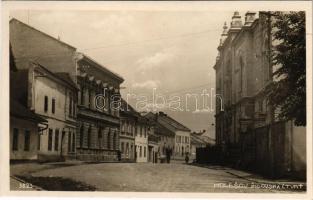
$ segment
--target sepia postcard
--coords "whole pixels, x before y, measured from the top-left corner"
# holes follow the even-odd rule
[[[1,175],[1,196],[117,197],[218,198],[287,198],[312,199],[312,1],[221,2],[39,2],[20,2],[8,1],[2,2],[1,57]]]

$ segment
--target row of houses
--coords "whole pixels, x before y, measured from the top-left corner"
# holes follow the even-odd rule
[[[294,126],[292,121],[281,121],[276,117],[279,110],[275,110],[269,102],[268,95],[268,90],[273,82],[273,74],[275,67],[272,63],[271,51],[276,42],[272,37],[274,30],[272,30],[272,24],[274,19],[270,12],[246,12],[244,22],[241,18],[239,12],[234,12],[229,28],[225,22],[218,49],[218,54],[214,68],[216,72],[216,91],[222,98],[217,100],[216,105],[216,144],[222,150],[224,158],[229,162],[253,170],[258,171],[263,174],[272,176],[283,176],[290,173],[295,172],[301,177],[305,177],[306,167],[306,128]]]
[[[121,98],[120,91],[124,79],[120,76],[86,55],[77,51],[77,49],[16,19],[10,19],[10,160],[29,160],[52,161],[76,159],[86,161],[113,161],[120,160],[135,162],[155,162],[169,154],[175,159],[182,159],[191,149],[190,129],[175,120],[163,112],[155,113],[139,113],[125,101]]]

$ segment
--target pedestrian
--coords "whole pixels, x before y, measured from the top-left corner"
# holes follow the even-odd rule
[[[189,161],[189,153],[187,151],[185,154],[185,161],[187,165]]]
[[[121,151],[119,149],[117,153],[118,160],[120,163],[121,159]]]
[[[166,155],[167,163],[171,163],[170,162],[171,153],[169,148],[166,148]]]

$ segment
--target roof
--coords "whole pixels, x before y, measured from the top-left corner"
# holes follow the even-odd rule
[[[193,133],[191,135],[191,144],[202,144],[206,145],[208,143],[202,139],[202,137]]]
[[[48,121],[44,119],[28,109],[16,100],[12,98],[10,98],[10,116],[12,116],[26,120],[38,122],[46,122]]]
[[[63,72],[56,72],[58,73],[54,73],[54,74],[64,81],[71,86],[77,89],[79,89],[70,76],[69,73]]]
[[[157,114],[155,114],[151,112],[150,112],[146,114],[145,113],[145,117],[151,121],[154,122],[155,128],[155,134],[160,135],[170,136],[174,136],[175,134],[176,133],[172,130],[163,125],[159,122],[157,120]]]
[[[51,71],[39,63],[37,62],[33,62],[29,61],[33,64],[45,71],[46,73],[60,81],[63,85],[72,87],[73,88],[77,90],[78,90],[78,88],[77,86],[73,81],[69,74],[65,72],[57,72],[55,73]]]
[[[10,21],[10,23],[16,22],[22,25],[26,26],[31,29],[40,33],[43,35],[48,37],[54,40],[55,40],[60,43],[68,47],[76,50],[76,48],[56,38],[52,36],[37,29],[21,21],[16,19],[17,18],[12,18]]]
[[[161,124],[157,122],[156,125],[155,130],[155,134],[158,135],[171,136],[175,136],[175,132],[170,129],[169,129]]]
[[[124,78],[118,74],[114,72],[111,70],[110,70],[104,66],[100,64],[96,61],[90,57],[85,54],[81,53],[80,54],[82,55],[82,59],[84,59],[88,62],[95,65],[97,67],[101,70],[105,71],[105,72],[110,74],[120,81],[121,82],[125,81],[124,80]]]
[[[158,122],[159,122],[165,126],[170,126],[176,130],[185,131],[191,131],[191,130],[179,122],[172,118],[166,114],[162,112],[159,112],[158,117]]]
[[[123,114],[132,116],[138,118],[140,115],[135,109],[122,98],[121,99],[121,105],[120,109],[122,116]]]

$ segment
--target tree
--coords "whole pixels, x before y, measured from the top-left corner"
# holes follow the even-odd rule
[[[306,54],[305,21],[305,12],[299,11],[301,12],[273,12],[273,22],[272,26],[273,34],[273,39],[277,44],[273,45],[272,58],[273,65],[277,67],[273,74],[274,79],[270,94],[269,95],[271,104],[280,110],[278,117],[281,119],[290,120],[295,120],[295,125],[300,126],[306,125]]]

